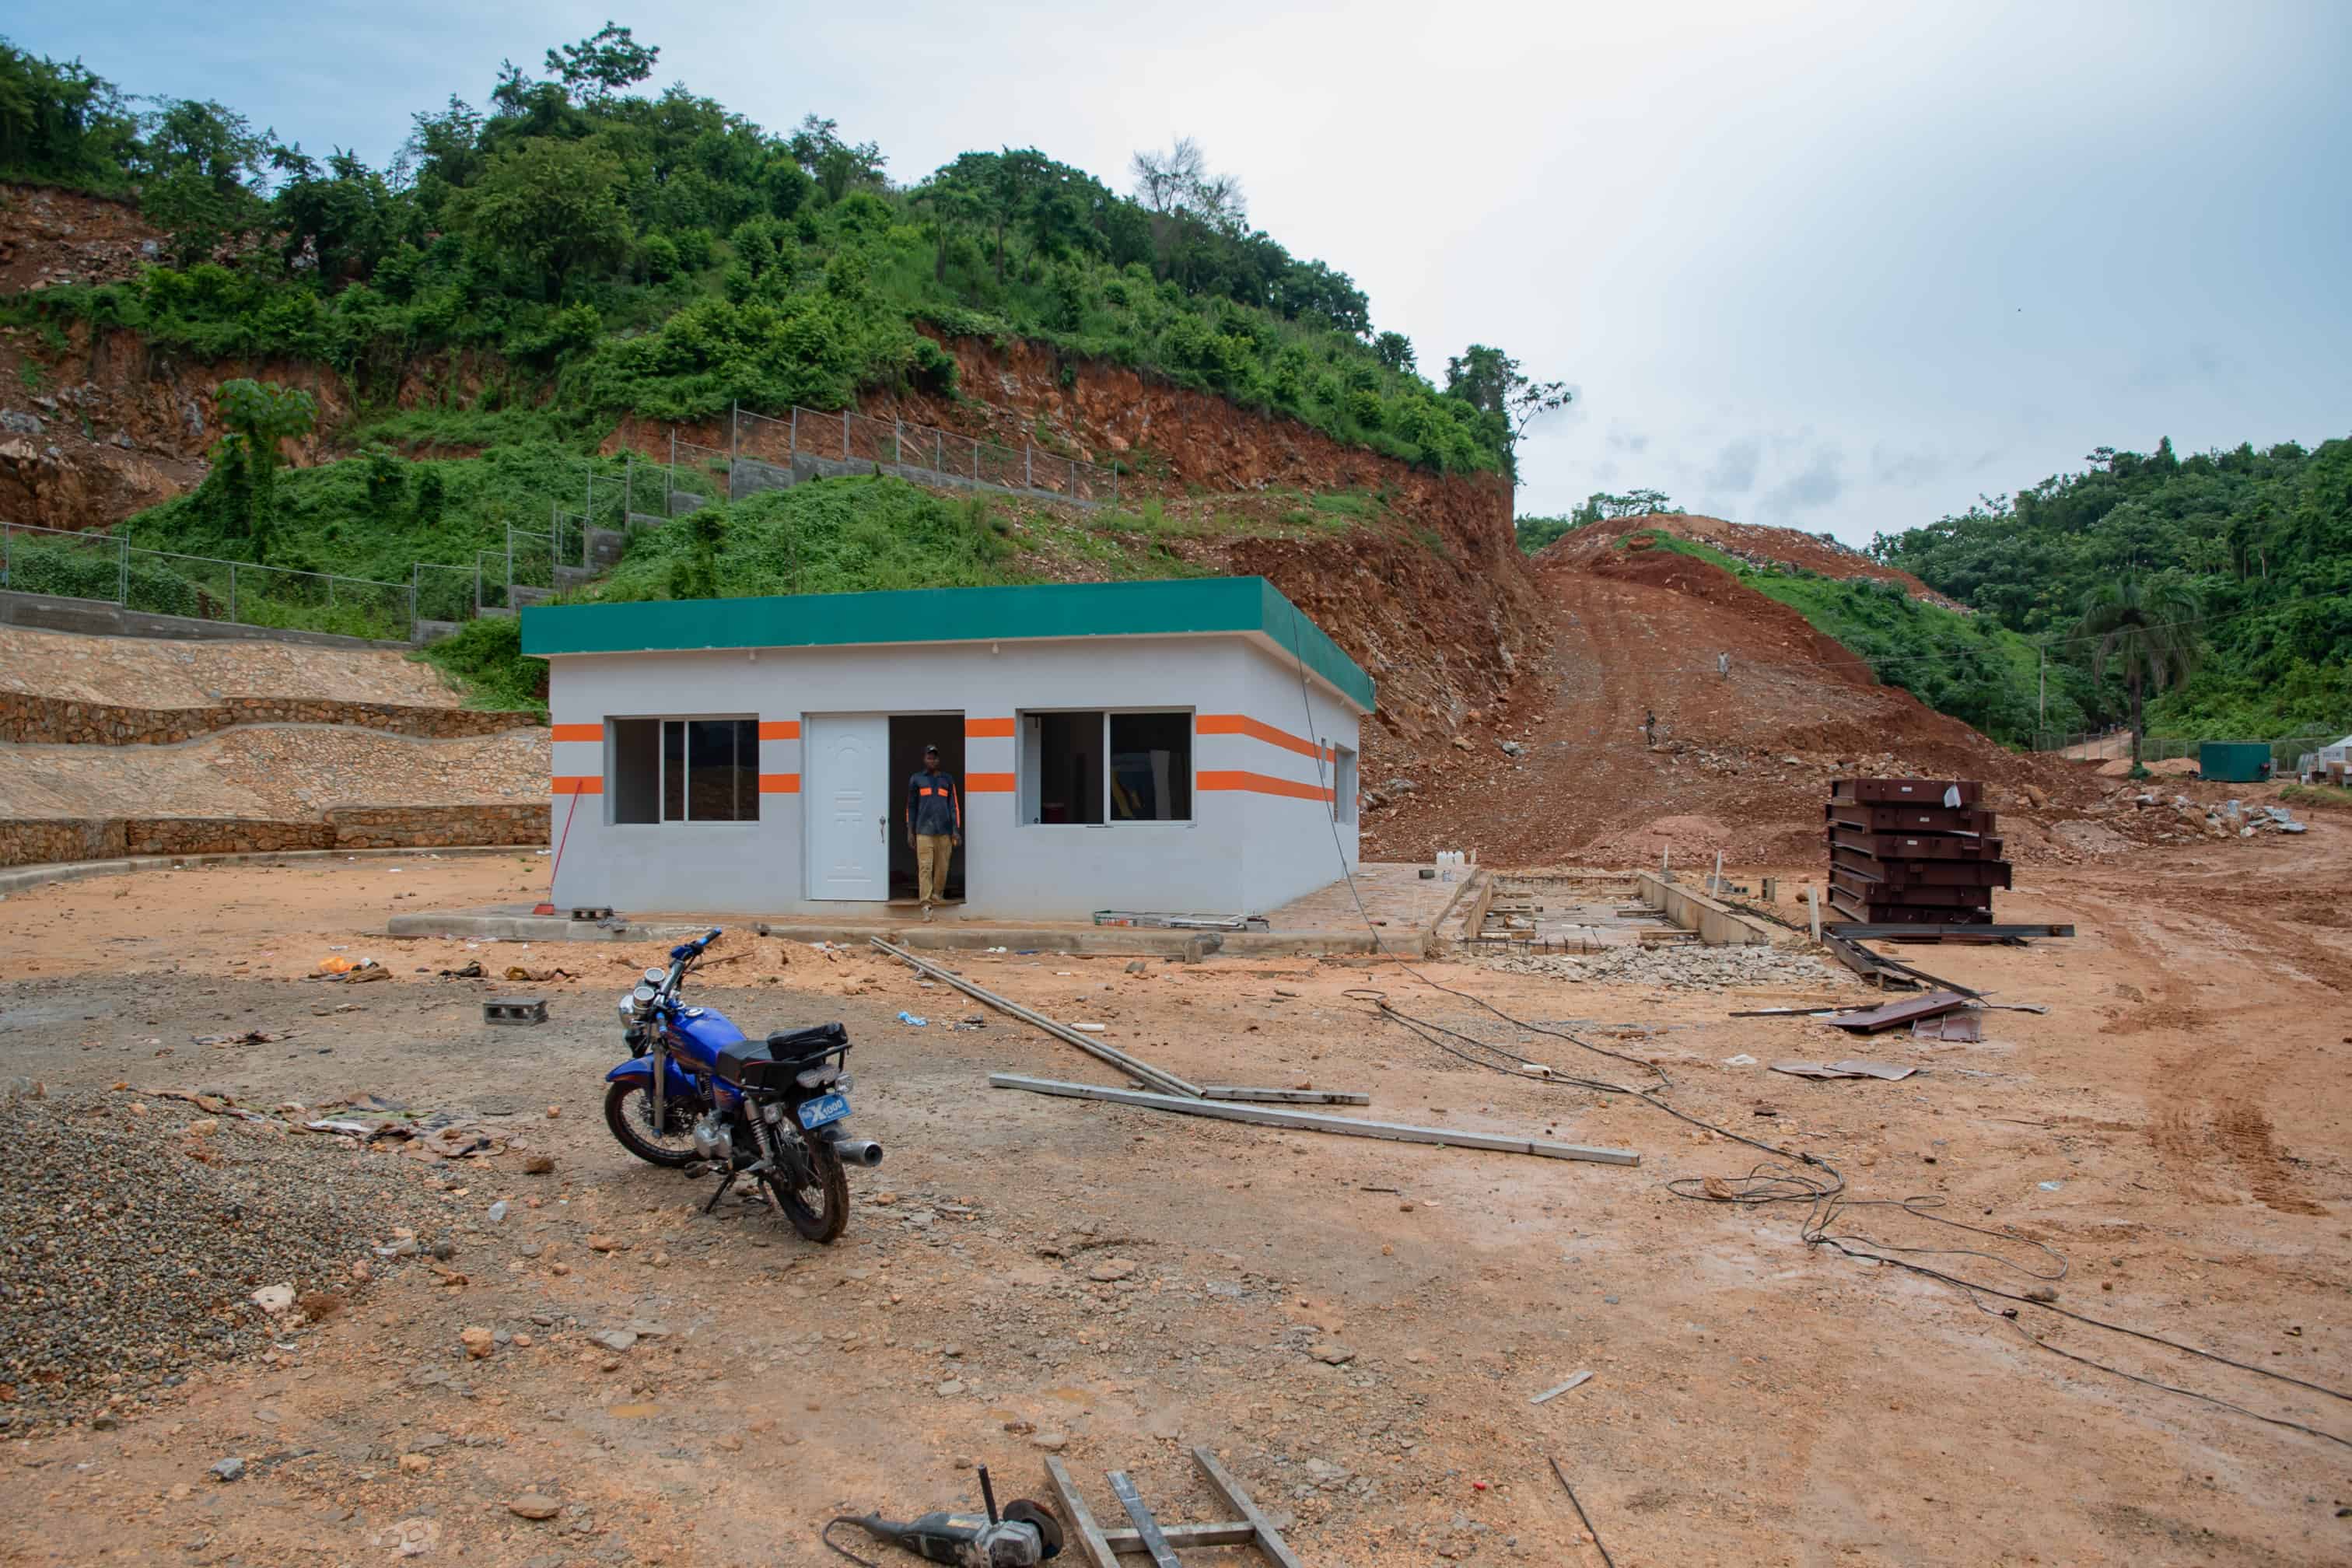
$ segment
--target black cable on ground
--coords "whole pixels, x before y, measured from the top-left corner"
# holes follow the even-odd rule
[[[1680,1110],[1659,1097],[1673,1082],[1657,1064],[1591,1043],[1568,1031],[1519,1020],[1483,998],[1429,979],[1398,955],[1386,952],[1349,865],[1339,830],[1336,796],[1328,823],[1340,873],[1372,940],[1374,959],[1387,959],[1421,984],[1473,1004],[1523,1032],[1565,1040],[1585,1050],[1644,1068],[1657,1078],[1655,1087],[1643,1089],[1554,1073],[1545,1077],[1524,1070],[1523,1058],[1469,1035],[1402,1013],[1375,988],[1357,987],[1345,992],[1440,1049],[1472,1064],[1523,1080],[1634,1098],[1689,1125],[1810,1168],[1802,1171],[1763,1163],[1742,1177],[1675,1178],[1664,1184],[1680,1198],[1751,1205],[1787,1202],[1806,1202],[1811,1210],[1800,1234],[1805,1245],[1910,1272],[1959,1289],[1979,1310],[2004,1319],[2034,1346],[2095,1370],[2352,1449],[2352,1440],[2285,1418],[2266,1415],[2215,1396],[2165,1384],[2053,1345],[2025,1329],[2011,1311],[1989,1309],[1977,1297],[1984,1295],[2051,1312],[2068,1320],[2350,1403],[2351,1394],[2158,1335],[2079,1313],[2032,1296],[2004,1291],[1890,1253],[1979,1257],[2045,1281],[2064,1278],[2069,1265],[2056,1249],[2010,1231],[1973,1226],[1932,1213],[1944,1200],[1934,1195],[1870,1200],[1849,1200],[1843,1173],[1817,1155],[1777,1147]],[[1849,1207],[1898,1207],[1916,1218],[2038,1248],[2057,1263],[2057,1273],[2043,1276],[1980,1248],[1904,1248],[1860,1236],[1833,1236],[1827,1227]],[[1296,621],[1291,637],[1308,733],[1321,780],[1324,757]],[[1441,1038],[1447,1036],[1501,1060],[1477,1057]]]
[[[836,1526],[845,1523],[860,1526],[861,1521],[856,1516],[835,1516],[821,1527],[820,1537],[821,1542],[836,1553],[865,1568],[880,1568],[875,1560],[858,1555],[832,1539],[832,1532]]]

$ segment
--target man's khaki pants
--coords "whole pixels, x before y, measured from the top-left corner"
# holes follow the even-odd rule
[[[944,899],[950,862],[953,847],[952,835],[918,835],[916,840],[919,870],[919,901],[926,906]]]

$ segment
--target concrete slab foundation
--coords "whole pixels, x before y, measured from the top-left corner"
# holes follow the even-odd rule
[[[1722,902],[1683,885],[1663,881],[1657,875],[1644,871],[1636,874],[1634,879],[1641,900],[1683,929],[1696,931],[1705,945],[1770,945],[1778,935],[1765,922],[1734,911]]]

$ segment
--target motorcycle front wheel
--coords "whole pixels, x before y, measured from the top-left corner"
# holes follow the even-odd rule
[[[832,1144],[820,1137],[807,1140],[807,1155],[811,1173],[808,1185],[795,1187],[792,1174],[782,1170],[763,1176],[789,1220],[801,1237],[820,1244],[834,1242],[845,1228],[849,1201],[845,1166]]]
[[[692,1119],[688,1109],[674,1100],[664,1108],[672,1130],[655,1126],[648,1079],[637,1076],[612,1082],[604,1100],[605,1118],[615,1139],[635,1156],[658,1166],[680,1169],[698,1158],[688,1128]]]

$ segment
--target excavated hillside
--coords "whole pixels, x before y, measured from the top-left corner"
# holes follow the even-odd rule
[[[1900,689],[1877,684],[1864,663],[1791,609],[1752,590],[1716,564],[1659,548],[1614,548],[1605,547],[1574,534],[1534,560],[1537,586],[1552,623],[1552,641],[1539,665],[1480,732],[1421,774],[1366,774],[1377,797],[1364,816],[1367,858],[1423,859],[1438,848],[1477,848],[1484,862],[1507,865],[1654,862],[1665,847],[1687,863],[1722,852],[1740,861],[1802,864],[1817,858],[1828,780],[1850,773],[1979,778],[1990,783],[2014,857],[2030,861],[2076,858],[2062,824],[2114,811],[2076,768],[2011,752]],[[1644,719],[1655,715],[1655,744],[1644,741]]]
[[[1913,598],[1965,614],[1969,608],[1936,591],[1912,574],[1881,563],[1830,538],[1768,525],[1748,524],[1695,514],[1654,513],[1593,523],[1564,536],[1544,552],[1556,560],[1588,560],[1616,548],[1619,541],[1635,532],[1658,531],[1701,542],[1756,567],[1797,569],[1836,580],[1862,580],[1898,584]]]
[[[1209,573],[1266,575],[1379,682],[1379,712],[1364,736],[1362,775],[1438,765],[1461,736],[1499,710],[1527,663],[1549,642],[1549,615],[1512,533],[1513,489],[1499,474],[1435,475],[1331,438],[1290,418],[1244,411],[1219,397],[1033,342],[945,340],[960,366],[961,398],[871,393],[860,404],[865,415],[941,428],[1012,446],[1044,441],[1077,456],[1124,459],[1142,469],[1122,486],[1129,507],[1150,499],[1173,524],[1159,540],[1170,552]],[[606,451],[664,451],[672,426],[625,418],[604,445]],[[1362,520],[1353,526],[1297,528],[1287,521],[1320,499],[1342,498]],[[680,439],[724,450],[724,425],[677,426]],[[1121,526],[1096,512],[1093,526]]]

